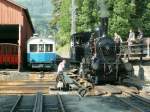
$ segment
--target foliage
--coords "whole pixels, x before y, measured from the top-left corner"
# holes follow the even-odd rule
[[[130,26],[130,21],[128,20],[132,20],[131,19],[130,15],[134,13],[134,9],[130,4],[128,1],[129,0],[115,0],[113,10],[113,14],[111,15],[109,27],[110,33],[112,36],[114,32],[116,32],[121,35],[121,36],[125,38],[126,37],[128,32],[130,28],[132,28],[131,24]]]
[[[146,4],[146,8],[142,17],[142,25],[144,32],[145,37],[146,36],[150,36],[150,1]]]
[[[78,8],[77,19],[77,32],[85,31],[89,31],[93,29],[95,29],[93,28],[97,25],[98,21],[98,17],[97,19],[98,15],[97,15],[98,13],[96,9],[95,10],[96,2],[93,0],[77,0],[80,5]]]
[[[53,35],[56,35],[56,32],[58,32],[58,22],[60,18],[60,10],[61,4],[61,0],[51,0],[51,1],[54,6],[52,17],[52,18],[49,24],[51,29],[49,30],[51,30]]]
[[[70,24],[71,20],[70,15],[71,17],[70,13],[70,9],[71,1],[69,0],[53,0],[52,2],[55,6],[53,16],[54,14],[52,21],[50,23],[51,28],[54,32],[56,39],[59,45],[63,46],[64,45],[68,42],[69,42],[70,32],[71,26]]]
[[[149,36],[150,34],[150,0],[76,0],[77,10],[76,8],[77,14],[76,24],[77,28],[77,32],[88,31],[94,31],[98,26],[99,28],[100,21],[100,17],[105,16],[109,16],[109,26],[108,33],[112,38],[115,31],[116,32],[121,35],[121,37],[125,40],[126,40],[128,36],[128,30],[132,28],[135,32],[139,28],[141,28],[144,32],[144,36]],[[63,45],[70,41],[71,21],[71,1],[73,0],[52,0],[55,7],[53,15],[59,15],[54,17],[53,21],[51,21],[53,24],[51,28],[54,29],[58,29],[54,32],[56,32],[57,40]],[[58,2],[57,4],[54,2]]]

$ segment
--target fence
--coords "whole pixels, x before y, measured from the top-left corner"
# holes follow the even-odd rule
[[[144,38],[142,41],[142,42],[137,41],[133,42],[133,44],[129,46],[128,46],[127,42],[123,42],[120,46],[120,54],[117,55],[121,55],[124,56],[128,55],[128,57],[140,57],[141,56],[150,57],[150,38]]]

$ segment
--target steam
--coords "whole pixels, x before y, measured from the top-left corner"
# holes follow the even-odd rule
[[[106,5],[105,0],[97,0],[98,7],[100,8],[100,16],[103,17],[108,17],[109,15],[108,7]]]

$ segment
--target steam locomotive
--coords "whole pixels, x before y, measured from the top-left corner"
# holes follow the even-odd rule
[[[132,72],[132,65],[129,63],[123,63],[119,55],[117,55],[115,43],[113,39],[109,37],[108,38],[107,32],[108,22],[108,18],[104,17],[106,18],[101,18],[101,25],[98,31],[92,32],[84,32],[73,34],[71,39],[71,57],[75,62],[80,63],[79,72],[80,75],[84,78],[86,78],[96,84],[102,83],[106,83],[108,82],[112,83],[120,81],[125,78],[130,73],[128,72]]]

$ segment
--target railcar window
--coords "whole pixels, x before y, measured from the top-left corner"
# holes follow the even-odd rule
[[[44,52],[44,44],[39,44],[39,52]]]
[[[45,47],[45,52],[53,52],[53,44],[46,44]]]
[[[30,52],[37,52],[37,44],[30,44]]]

